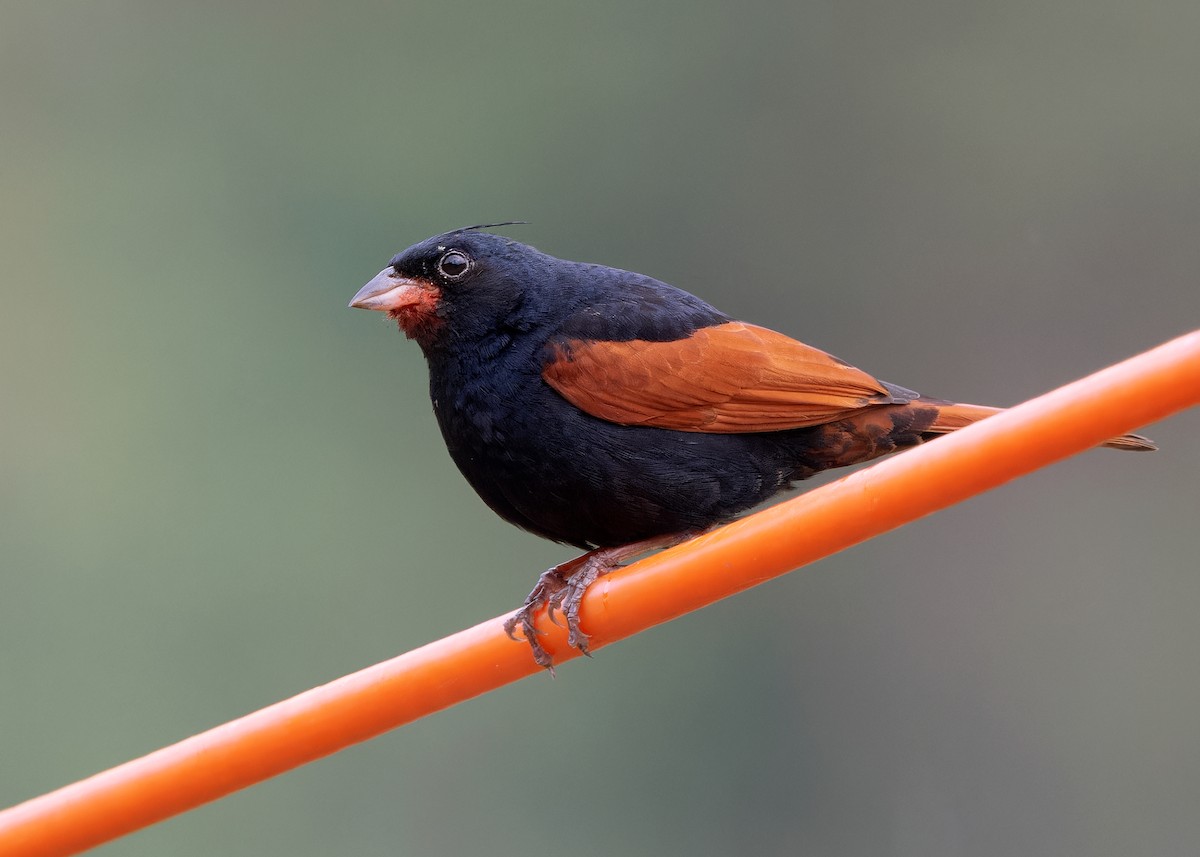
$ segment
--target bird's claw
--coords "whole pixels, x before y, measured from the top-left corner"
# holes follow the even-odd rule
[[[560,604],[553,596],[546,601],[547,611],[547,618],[554,624],[559,627],[565,627],[558,617]]]
[[[541,633],[535,628],[528,608],[522,608],[516,612],[504,622],[503,627],[508,637],[515,642],[519,642],[523,639],[527,639],[529,635],[535,635]],[[521,626],[522,635],[518,636],[516,631],[517,625]]]
[[[521,635],[531,648],[535,662],[554,674],[552,658],[538,640],[540,633],[533,623],[533,615],[541,606],[546,606],[550,621],[567,629],[567,644],[590,658],[589,637],[580,627],[580,605],[585,592],[594,581],[618,567],[624,562],[642,553],[679,543],[694,533],[679,533],[649,539],[613,548],[599,548],[544,571],[520,609],[504,622],[504,630],[511,639],[519,641],[516,630],[520,625]],[[558,613],[564,621],[559,622]]]
[[[588,585],[613,566],[589,554],[549,569],[540,576],[537,584],[527,597],[523,606],[505,621],[503,626],[506,634],[515,641],[523,639],[529,645],[536,663],[554,674],[553,660],[537,638],[544,633],[536,628],[533,618],[537,610],[544,605],[549,619],[556,625],[567,628],[567,644],[589,657],[588,636],[580,629],[579,604]]]
[[[554,673],[551,657],[537,638],[542,634],[535,626],[533,620],[533,612],[538,605],[528,603],[504,621],[503,629],[512,641],[520,642],[523,638],[529,645],[536,663]],[[521,630],[521,636],[517,635],[516,630],[519,625]]]
[[[558,566],[543,572],[534,588],[527,597],[523,606],[505,621],[503,626],[507,635],[516,642],[523,638],[529,645],[536,663],[554,675],[553,660],[537,638],[544,633],[536,628],[533,617],[537,609],[546,604],[549,617],[555,624],[559,624],[554,616],[554,609],[560,603],[566,584]],[[519,625],[520,637],[516,633]]]

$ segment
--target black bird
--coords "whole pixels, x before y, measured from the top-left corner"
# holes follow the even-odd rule
[[[578,625],[582,592],[598,577],[643,552],[669,546],[735,517],[795,483],[829,468],[850,465],[913,446],[995,413],[1000,409],[935,400],[879,379],[781,333],[732,319],[699,298],[643,274],[556,258],[477,226],[432,237],[402,252],[352,298],[351,307],[385,311],[423,351],[428,362],[432,405],[452,459],[483,500],[503,519],[536,534],[587,552],[544,572],[520,610],[504,624],[511,637],[519,625],[539,664],[552,669],[551,658],[538,641],[531,615],[543,604],[564,614],[571,644],[587,654],[587,638]],[[1137,435],[1124,435],[1104,444],[1116,449],[1151,450],[1155,444]]]

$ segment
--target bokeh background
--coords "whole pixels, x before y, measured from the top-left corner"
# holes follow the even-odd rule
[[[378,316],[346,309],[348,298],[398,250],[437,231],[495,218],[533,221],[508,233],[556,254],[645,271],[930,394],[1012,404],[1198,326],[1200,318],[1200,6],[1193,2],[757,2],[91,3],[6,2],[0,31],[0,805],[17,802],[514,607],[542,568],[570,554],[495,520],[452,468],[431,415],[421,354]],[[554,854],[1105,855],[1193,853],[1200,836],[1199,414],[1147,428],[1163,449],[1152,457],[1094,451],[562,669],[492,694],[108,846],[102,855]]]

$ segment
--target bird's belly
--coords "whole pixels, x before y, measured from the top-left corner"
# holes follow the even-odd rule
[[[581,547],[617,545],[669,533],[703,529],[734,516],[779,491],[796,478],[793,452],[767,436],[717,435],[618,425],[594,418],[576,409],[547,388],[546,395],[524,396],[520,404],[491,401],[486,408],[476,404],[438,409],[439,421],[453,460],[484,501],[502,518],[542,536]]]

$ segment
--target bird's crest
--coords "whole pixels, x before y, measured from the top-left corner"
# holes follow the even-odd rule
[[[456,233],[501,227],[512,225],[527,225],[529,221],[507,221],[502,222],[479,224],[460,228],[450,231]]]

